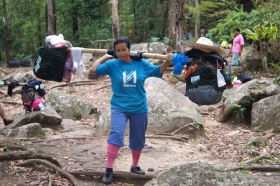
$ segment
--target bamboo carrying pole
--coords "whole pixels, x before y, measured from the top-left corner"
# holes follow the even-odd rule
[[[143,57],[148,58],[159,59],[164,60],[171,59],[167,57],[167,55],[156,54],[148,53],[143,53],[143,55],[142,53]],[[83,48],[82,51],[82,53],[86,53],[99,54],[105,54],[107,53],[107,49],[97,49]],[[137,54],[137,52],[135,52],[131,51],[132,54]]]

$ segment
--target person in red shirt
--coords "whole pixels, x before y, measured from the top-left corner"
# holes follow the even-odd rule
[[[235,38],[234,38],[232,47],[230,51],[233,55],[232,56],[232,64],[233,66],[237,66],[241,64],[241,62],[240,57],[243,49],[244,43],[244,39],[242,35],[240,34],[240,30],[239,28],[235,28],[234,30]]]

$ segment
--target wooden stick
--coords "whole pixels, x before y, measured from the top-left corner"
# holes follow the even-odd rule
[[[118,178],[125,178],[126,180],[135,179],[146,179],[150,180],[154,178],[156,176],[152,175],[141,175],[128,172],[118,171],[114,171],[113,176],[113,177]],[[81,175],[88,176],[103,176],[104,174],[104,172],[92,171],[73,171],[68,173],[77,176],[83,176]]]
[[[171,59],[172,58],[168,58],[167,55],[156,54],[148,53],[143,53],[143,55],[142,53],[143,57],[148,58],[158,59],[165,60]],[[101,54],[105,54],[107,53],[107,49],[94,49],[86,48],[82,48],[82,53],[86,53]],[[137,52],[135,52],[131,51],[132,54],[137,54]],[[69,51],[72,49],[68,48],[68,52]]]

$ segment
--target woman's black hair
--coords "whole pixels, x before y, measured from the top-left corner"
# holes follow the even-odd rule
[[[240,32],[240,29],[239,28],[235,28],[234,31]]]
[[[130,50],[130,43],[128,39],[126,38],[119,38],[115,40],[114,43],[114,49],[115,51],[115,46],[118,44],[122,43],[126,43],[128,49]]]

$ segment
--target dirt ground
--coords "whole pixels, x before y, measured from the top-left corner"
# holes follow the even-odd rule
[[[208,138],[201,137],[195,140],[190,140],[186,142],[170,139],[165,139],[147,138],[146,142],[146,146],[141,156],[140,165],[148,174],[156,175],[167,169],[177,165],[195,162],[205,162],[210,164],[217,168],[230,168],[236,166],[252,157],[252,151],[256,151],[262,153],[270,148],[277,149],[276,154],[279,153],[279,135],[275,135],[270,141],[271,146],[261,147],[254,147],[253,149],[241,151],[241,148],[250,141],[253,137],[262,136],[268,133],[263,131],[259,132],[255,132],[248,127],[245,123],[237,122],[232,119],[225,123],[220,123],[215,120],[219,111],[221,103],[216,105],[206,106],[198,106],[203,115],[205,132]],[[62,166],[62,169],[70,172],[79,170],[104,172],[106,160],[106,137],[97,138],[97,137],[86,135],[82,138],[72,138],[68,136],[69,132],[74,132],[78,128],[89,131],[94,133],[96,117],[91,117],[87,118],[83,117],[81,120],[71,121],[65,129],[56,130],[46,129],[48,133],[47,139],[21,140],[21,143],[28,148],[42,151],[48,153],[57,159]],[[41,165],[30,167],[20,167],[15,165],[18,161],[0,161],[0,186],[25,186],[34,185],[47,186],[51,180],[52,185],[71,185],[69,181],[59,176],[53,171]],[[86,97],[87,100],[95,104],[99,107],[101,112],[109,105],[109,101],[112,94],[110,88],[101,88],[110,85],[110,79],[103,77],[93,85],[88,85],[68,87],[61,88],[66,92],[74,95]],[[4,106],[7,115],[14,118],[18,115],[24,113],[19,94],[12,97],[14,98],[6,97],[2,96],[0,100]],[[129,171],[131,163],[131,154],[130,150],[127,146],[128,140],[126,136],[125,145],[120,151],[114,165],[114,171]],[[77,178],[79,186],[89,186],[102,185],[101,178],[97,177],[82,176]],[[134,180],[114,179],[113,185],[133,185],[138,186],[143,185],[147,181],[132,179]],[[249,172],[253,174],[280,179],[278,174],[274,173],[268,173]],[[49,87],[61,83],[48,82],[45,87]],[[84,77],[80,79],[74,78],[73,81],[80,80],[85,80],[88,78]],[[168,72],[164,77],[166,81],[168,78]],[[1,120],[0,127],[5,126]],[[4,87],[1,91],[7,91]],[[95,91],[100,88],[102,89]]]

